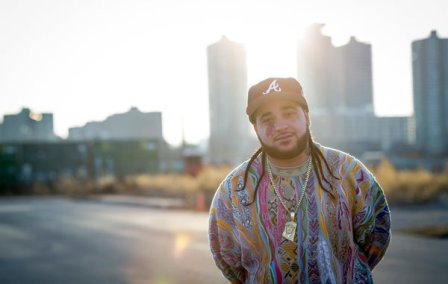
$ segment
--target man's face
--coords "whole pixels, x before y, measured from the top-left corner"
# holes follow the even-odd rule
[[[288,159],[295,158],[303,152],[307,145],[309,137],[309,118],[308,114],[304,112],[302,108],[299,104],[293,103],[290,100],[280,99],[265,104],[258,109],[255,115],[255,120],[254,127],[264,151],[273,158],[280,159]]]

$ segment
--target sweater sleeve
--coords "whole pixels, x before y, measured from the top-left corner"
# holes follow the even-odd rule
[[[215,195],[210,209],[209,230],[209,238],[210,246],[213,258],[217,266],[222,272],[225,277],[232,283],[243,283],[245,279],[245,271],[241,264],[241,249],[238,231],[233,214],[234,207],[232,204],[232,200],[229,191],[230,191],[222,182]]]
[[[366,257],[370,268],[373,269],[383,257],[389,244],[391,235],[390,226],[390,211],[383,191],[381,187],[370,172],[358,161],[359,165],[356,175],[355,201],[353,225],[354,227],[354,239],[361,251]]]

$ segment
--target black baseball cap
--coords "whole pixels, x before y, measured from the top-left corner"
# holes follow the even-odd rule
[[[267,102],[274,100],[281,99],[287,99],[299,103],[304,109],[307,113],[309,111],[307,102],[303,94],[302,86],[300,84],[296,79],[292,78],[277,78],[273,77],[264,80],[254,85],[249,89],[248,94],[248,100],[247,105],[246,112],[249,117],[249,119],[253,124],[255,120],[254,114],[258,108]]]

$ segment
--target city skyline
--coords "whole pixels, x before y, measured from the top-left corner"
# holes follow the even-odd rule
[[[274,7],[270,1],[234,3],[196,1],[190,4],[173,1],[147,3],[143,1],[128,3],[121,1],[105,4],[101,1],[79,2],[63,1],[25,2],[20,3],[0,3],[1,24],[0,65],[0,115],[16,113],[24,106],[39,112],[54,112],[56,134],[65,138],[69,127],[81,126],[90,121],[99,121],[114,113],[123,113],[133,105],[145,112],[158,111],[163,113],[164,135],[170,144],[179,144],[184,126],[186,141],[196,143],[209,136],[206,54],[206,46],[217,41],[225,33],[230,39],[245,44],[248,56],[248,85],[270,76],[297,76],[296,44],[307,25],[317,22],[326,24],[324,30],[336,47],[345,44],[351,35],[373,46],[374,103],[377,115],[408,115],[412,114],[411,41],[427,38],[433,29],[443,38],[447,36],[448,28],[442,14],[445,3],[441,1],[416,1],[410,6],[406,1],[396,1],[394,5],[381,1],[375,4],[356,4],[352,1],[340,1],[339,6],[325,1],[318,1],[325,9],[320,9],[307,1],[277,1]],[[267,24],[264,20],[268,16],[278,20]],[[178,8],[173,10],[170,4]]]

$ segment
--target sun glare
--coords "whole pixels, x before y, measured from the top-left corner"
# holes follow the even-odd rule
[[[233,12],[232,21],[222,21],[218,27],[210,26],[210,32],[215,34],[218,29],[222,35],[226,35],[229,39],[237,42],[243,44],[246,50],[248,73],[248,84],[254,83],[268,76],[296,76],[296,62],[297,42],[303,37],[306,26],[310,24],[309,17],[301,17],[300,15],[307,15],[306,11],[294,4],[286,2],[282,5],[272,1],[250,1],[237,4],[239,8],[228,6],[229,12]]]
[[[180,233],[176,233],[175,237],[174,250],[174,256],[177,258],[181,257],[183,254],[185,250],[189,245],[190,243],[190,238],[188,234],[182,233],[178,232]]]

